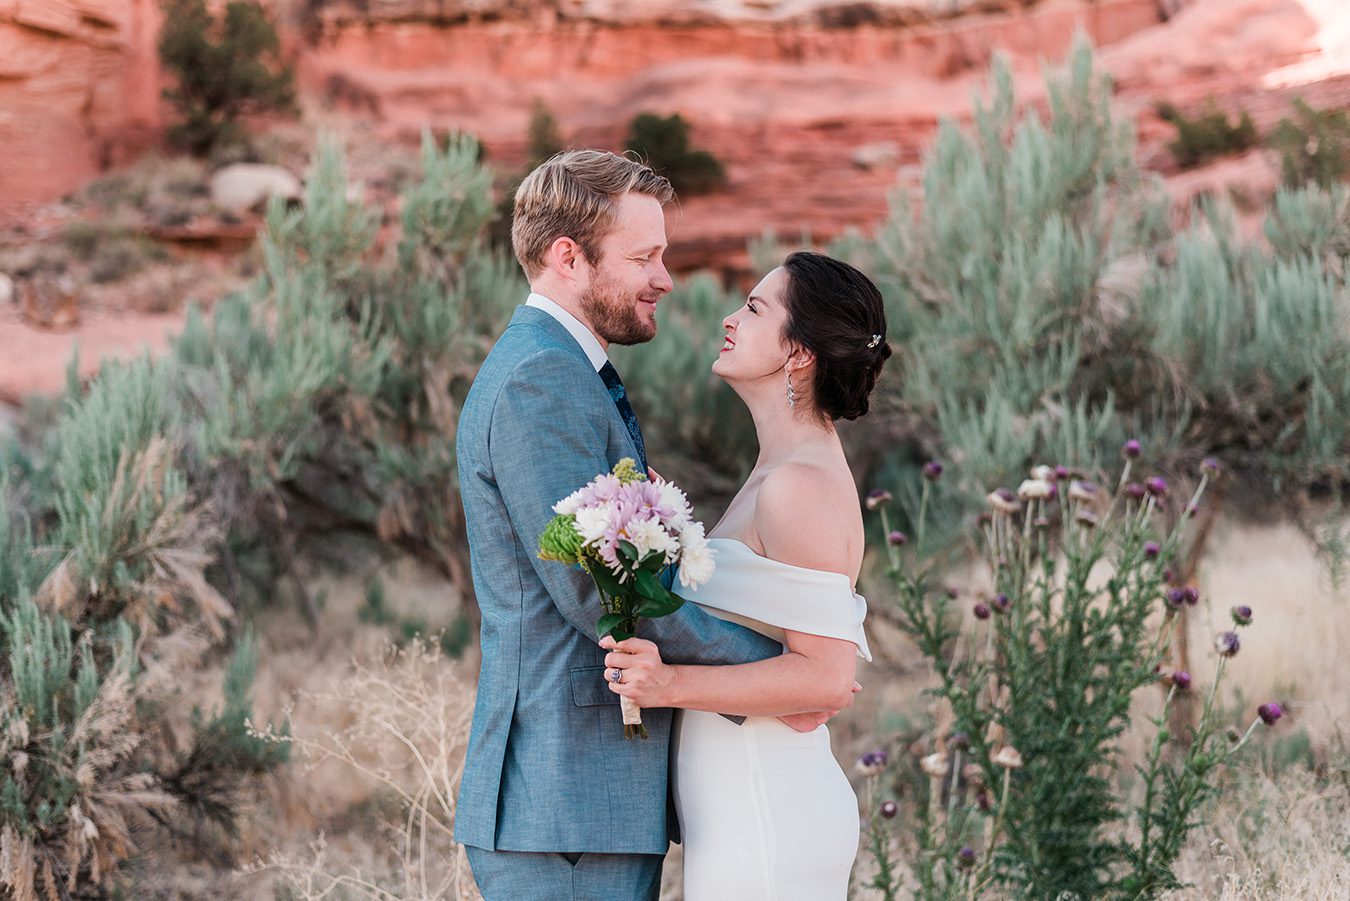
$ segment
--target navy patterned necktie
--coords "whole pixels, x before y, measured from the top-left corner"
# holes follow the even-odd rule
[[[627,398],[625,389],[616,369],[608,360],[598,372],[624,421],[638,453],[639,472],[646,473],[648,466],[644,442],[635,412]]]

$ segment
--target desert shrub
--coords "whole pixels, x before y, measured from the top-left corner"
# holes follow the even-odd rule
[[[1243,152],[1258,144],[1258,134],[1249,113],[1243,111],[1235,124],[1230,121],[1228,115],[1216,107],[1211,99],[1207,108],[1194,118],[1188,118],[1170,103],[1160,103],[1157,108],[1158,115],[1177,129],[1177,136],[1167,146],[1179,166],[1189,169],[1216,157]]]
[[[1114,491],[1104,488],[1097,470],[1038,468],[1017,489],[991,492],[981,531],[988,593],[942,584],[942,571],[923,538],[933,477],[924,482],[912,557],[899,540],[886,543],[899,623],[936,673],[940,726],[920,764],[929,784],[912,806],[913,839],[905,845],[917,884],[908,889],[922,898],[1024,897],[1141,898],[1180,886],[1173,867],[1206,802],[1216,791],[1220,770],[1261,724],[1280,718],[1278,704],[1248,712],[1247,734],[1229,740],[1214,699],[1228,661],[1241,647],[1237,630],[1217,636],[1218,667],[1196,722],[1173,734],[1167,716],[1173,702],[1197,689],[1188,673],[1171,668],[1171,634],[1200,600],[1193,588],[1169,587],[1169,575],[1191,539],[1184,516],[1169,522],[1159,504],[1171,489],[1162,477],[1142,478],[1131,469],[1139,447],[1131,443]],[[1164,710],[1153,720],[1151,748],[1137,767],[1138,788],[1122,766],[1121,737],[1132,728],[1131,705],[1139,691],[1162,686]],[[875,886],[889,899],[904,891],[891,862],[892,835],[878,806],[870,843],[880,862]],[[1198,503],[1219,465],[1208,459],[1188,505]],[[873,754],[862,764],[876,778],[884,770],[887,756]],[[972,603],[973,623],[963,629],[958,600]],[[1251,609],[1234,607],[1235,630],[1251,622]],[[888,531],[886,496],[873,496]]]
[[[1347,403],[1345,370],[1348,311],[1344,190],[1281,192],[1267,222],[1270,248],[1237,238],[1227,206],[1207,203],[1178,234],[1169,225],[1167,196],[1137,167],[1132,130],[1111,111],[1109,78],[1095,71],[1091,49],[1080,41],[1062,71],[1048,76],[1049,118],[1030,110],[1017,114],[1008,69],[995,62],[988,103],[977,103],[970,129],[944,122],[925,163],[921,210],[901,192],[874,240],[848,243],[847,253],[877,280],[886,299],[891,343],[901,351],[882,377],[876,409],[893,411],[890,448],[878,458],[871,477],[903,486],[929,457],[951,462],[951,477],[935,487],[933,533],[956,538],[958,520],[979,510],[987,485],[1011,482],[1037,459],[1073,459],[1100,468],[1129,435],[1153,447],[1159,468],[1185,480],[1205,454],[1218,453],[1228,460],[1244,490],[1342,490],[1350,467],[1350,435],[1331,412]],[[903,509],[912,515],[918,498],[906,490]]]
[[[495,213],[488,232],[489,242],[506,254],[511,253],[511,232],[515,194],[525,176],[535,168],[565,148],[556,120],[546,105],[537,99],[533,102],[526,137],[526,149],[527,159],[523,168],[511,174],[500,191]]]
[[[1269,136],[1270,144],[1281,156],[1283,180],[1288,187],[1295,187],[1309,183],[1330,187],[1350,177],[1350,112],[1345,109],[1317,110],[1299,98],[1293,101],[1293,116],[1282,119]]]
[[[229,0],[220,19],[211,13],[204,0],[167,0],[159,45],[159,58],[174,80],[175,86],[165,91],[165,97],[177,110],[181,120],[170,128],[170,140],[195,154],[204,155],[220,144],[241,139],[240,117],[254,112],[294,109],[293,75],[282,60],[277,32],[261,6],[250,0]]]
[[[706,150],[696,149],[691,146],[688,122],[678,113],[665,117],[643,112],[635,117],[630,125],[630,132],[625,144],[626,149],[637,154],[659,173],[669,178],[677,193],[688,196],[711,192],[722,186],[726,180],[725,171],[720,161]]]

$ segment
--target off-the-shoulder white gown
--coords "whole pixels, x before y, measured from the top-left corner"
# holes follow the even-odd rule
[[[672,750],[672,779],[684,846],[684,898],[688,901],[843,901],[858,847],[859,815],[855,793],[832,753],[827,727],[801,734],[772,717],[750,717],[739,726],[717,714],[689,710],[676,712]],[[871,660],[862,627],[866,604],[846,575],[794,566],[766,558],[736,539],[709,539],[717,555],[713,577],[688,598],[709,612],[782,640],[785,629],[854,641],[861,656]]]

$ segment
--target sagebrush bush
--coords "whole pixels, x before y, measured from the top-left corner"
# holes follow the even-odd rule
[[[1287,187],[1298,187],[1311,182],[1330,189],[1350,177],[1350,112],[1344,109],[1318,110],[1297,97],[1293,102],[1293,116],[1282,119],[1270,134],[1269,142],[1281,157],[1283,180]]]
[[[1243,152],[1257,145],[1259,136],[1249,113],[1243,111],[1235,124],[1230,121],[1228,115],[1216,107],[1211,99],[1207,108],[1194,118],[1187,117],[1170,103],[1160,103],[1157,108],[1158,115],[1177,129],[1177,137],[1167,145],[1179,167],[1189,168],[1202,164],[1216,157]]]
[[[688,196],[711,192],[725,184],[726,174],[722,163],[708,151],[691,147],[689,123],[677,112],[665,118],[648,112],[635,116],[624,148],[637,154],[656,171],[669,179],[678,193]]]

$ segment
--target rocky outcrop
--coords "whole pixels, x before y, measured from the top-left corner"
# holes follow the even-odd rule
[[[26,205],[62,195],[152,139],[161,124],[158,108],[160,81],[154,49],[160,14],[156,0],[0,0],[0,167],[0,220],[20,213]]]

